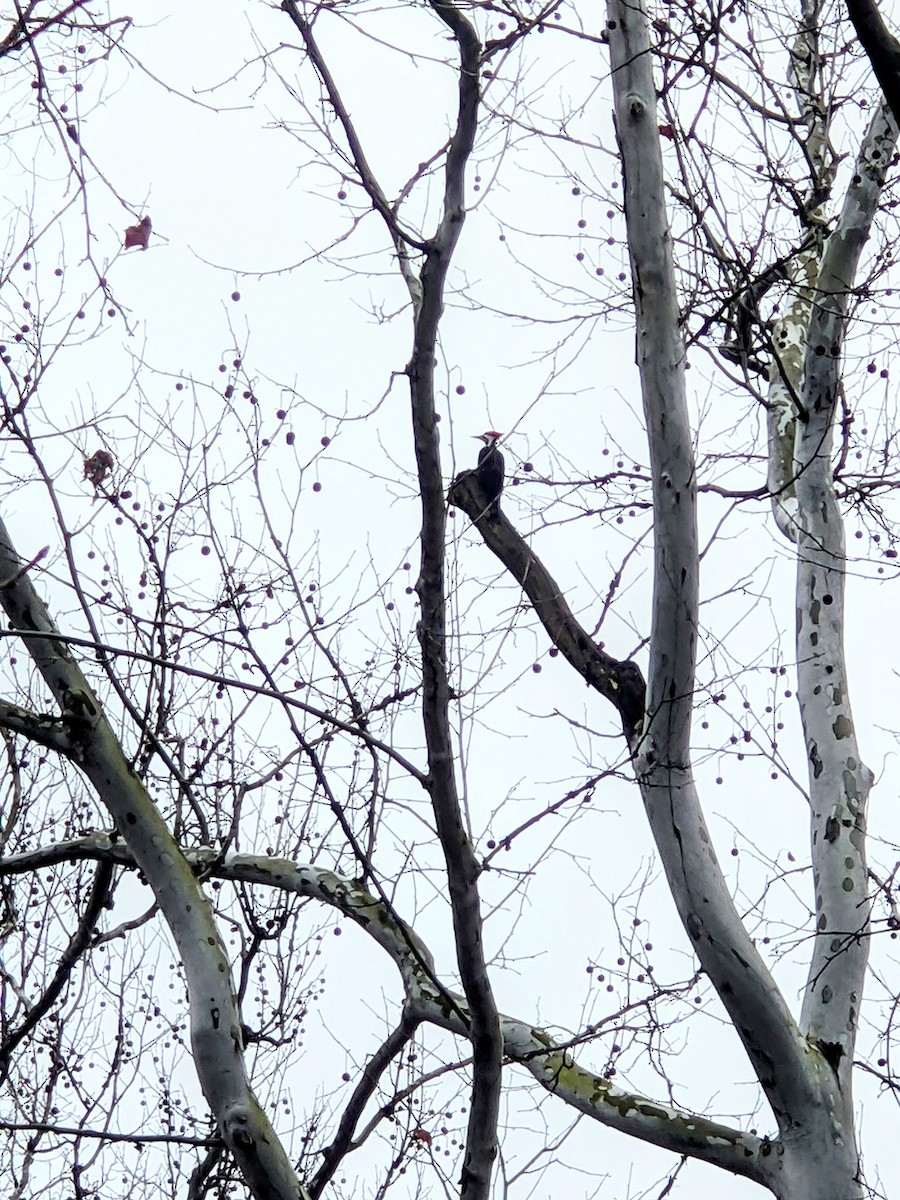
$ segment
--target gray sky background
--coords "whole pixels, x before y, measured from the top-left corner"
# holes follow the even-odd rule
[[[163,489],[182,469],[174,453],[136,433],[147,412],[164,413],[176,438],[207,445],[218,472],[242,462],[241,408],[269,442],[262,477],[266,500],[328,612],[368,599],[338,640],[349,660],[393,643],[412,654],[418,506],[403,371],[411,340],[405,292],[369,203],[309,129],[321,101],[287,18],[269,7],[227,1],[138,8],[126,48],[72,97],[82,147],[105,178],[90,187],[91,250],[127,315],[107,318],[99,296],[75,297],[92,285],[78,200],[40,250],[34,272],[13,271],[5,299],[13,315],[21,298],[41,296],[51,338],[82,302],[85,329],[105,328],[50,369],[33,420],[47,438],[47,462],[70,518],[121,555],[123,579],[139,570],[109,511],[82,481],[82,455],[111,444],[138,497]],[[523,482],[507,489],[503,505],[592,628],[614,574],[645,530],[646,517],[592,518],[586,478],[646,464],[628,296],[605,52],[590,43],[546,35],[523,50],[521,82],[508,62],[486,101],[507,109],[515,86],[523,115],[575,138],[539,142],[524,125],[497,123],[473,159],[471,209],[459,248],[441,343],[442,446],[447,477],[475,460],[473,435],[489,427],[507,432],[507,463]],[[702,680],[718,679],[727,701],[697,697],[698,773],[718,851],[754,927],[773,933],[772,968],[796,1005],[806,948],[789,930],[810,904],[802,751],[792,697],[793,563],[762,505],[732,515],[719,497],[704,496]],[[617,980],[612,997],[586,970],[588,963],[615,965],[620,939],[648,941],[658,978],[686,979],[692,963],[662,882],[635,789],[611,778],[579,817],[521,836],[484,882],[498,1003],[505,1012],[569,1033],[640,994],[640,984]],[[570,673],[459,513],[450,528],[459,678],[466,684],[457,715],[462,776],[473,829],[481,849],[613,761],[629,774],[611,712]],[[440,62],[448,43],[424,9],[371,7],[365,38],[334,18],[321,38],[375,170],[390,196],[440,144],[454,103],[455,81]],[[865,538],[852,568],[847,636],[855,710],[865,757],[880,779],[872,797],[873,863],[889,862],[898,837],[894,646],[886,629],[898,582]],[[391,969],[355,929],[326,942],[327,991],[309,1022],[303,1066],[289,1082],[297,1117],[373,1051],[400,994]],[[713,999],[701,988],[702,1014],[672,1030],[672,1093],[646,1056],[632,1054],[616,1082],[670,1102],[770,1130],[742,1056]],[[583,1121],[545,1174],[543,1161],[514,1186],[519,1197],[655,1196],[673,1161]],[[67,197],[67,170],[57,144],[26,129],[27,97],[3,158],[5,213],[19,245],[29,212],[37,226]],[[760,440],[759,410],[716,380],[708,359],[697,353],[690,377],[702,471],[707,448]],[[599,635],[616,657],[638,656],[649,625],[649,540],[643,541]],[[512,1085],[504,1167],[515,1174],[543,1142],[573,1121],[560,1103]],[[860,1074],[858,1083],[868,1179],[888,1192],[900,1175],[895,1105]],[[396,882],[397,902],[447,970],[452,961],[439,872]],[[60,547],[40,486],[19,490],[10,520],[22,554]],[[383,863],[389,872],[413,845],[435,866],[420,796],[389,817]],[[229,501],[235,563],[252,563],[258,519],[244,476]],[[683,1195],[749,1197],[756,1188],[689,1164],[677,1185]],[[196,540],[178,561],[182,581],[201,592],[217,587]],[[253,381],[258,407],[221,394],[237,354]],[[897,984],[893,955],[875,938],[873,1002]],[[893,384],[858,374],[864,408],[876,422]],[[124,228],[146,212],[155,227],[147,252],[121,250]],[[373,1195],[366,1151],[347,1164],[348,1194]],[[785,760],[778,770],[756,751],[776,719]],[[746,761],[716,749],[732,729],[753,735]],[[446,1038],[428,1034],[423,1066],[460,1052]],[[440,197],[433,186],[413,199],[431,231]],[[732,488],[763,483],[760,460],[727,478]],[[75,86],[75,58],[52,88]],[[57,237],[63,284],[53,276],[52,238]],[[419,753],[413,720],[397,729]],[[602,1045],[581,1055],[604,1069]],[[885,355],[894,348],[891,329],[878,333]],[[859,1039],[864,1054],[875,1038],[871,1027]]]

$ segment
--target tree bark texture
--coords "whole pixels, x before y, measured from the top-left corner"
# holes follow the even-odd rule
[[[654,483],[655,565],[647,724],[635,761],[647,813],[678,911],[699,959],[729,1013],[776,1118],[780,1134],[767,1184],[782,1200],[847,1200],[860,1194],[851,1107],[846,1102],[827,1047],[802,1033],[747,933],[734,906],[705,825],[691,771],[690,734],[699,594],[694,465],[684,383],[684,353],[666,208],[647,15],[642,3],[628,4],[610,0],[608,31],[617,123],[625,184],[625,210],[636,306],[638,359]],[[851,879],[857,902],[861,899],[857,873]],[[801,675],[800,691],[817,685]],[[817,446],[821,447],[827,429],[820,423]],[[846,919],[839,927],[847,941]],[[831,477],[827,449],[823,461]],[[859,790],[858,776],[849,787]]]

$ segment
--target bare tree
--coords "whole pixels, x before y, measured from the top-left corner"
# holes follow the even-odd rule
[[[307,195],[337,193],[297,271],[346,271],[352,288],[386,275],[372,310],[385,339],[403,322],[405,366],[338,415],[328,401],[256,364],[254,340],[231,331],[212,379],[131,353],[128,379],[83,403],[60,399],[52,367],[138,328],[118,294],[119,253],[147,262],[166,223],[115,193],[64,90],[71,63],[133,65],[129,20],[98,21],[87,4],[20,6],[0,49],[12,83],[33,93],[32,129],[65,165],[61,194],[18,206],[4,269],[4,521],[0,521],[0,598],[6,617],[0,960],[3,1168],[15,1194],[305,1197],[395,1191],[480,1198],[530,1183],[537,1170],[559,1191],[569,1165],[601,1179],[607,1163],[577,1138],[586,1122],[618,1132],[618,1146],[661,1150],[659,1193],[698,1186],[694,1163],[728,1172],[787,1200],[844,1200],[878,1194],[862,1167],[854,1085],[900,1094],[891,1063],[897,996],[889,948],[869,967],[874,932],[896,936],[895,864],[868,866],[866,805],[874,778],[857,743],[845,650],[846,514],[870,549],[852,568],[876,579],[893,570],[896,423],[891,396],[867,417],[877,356],[893,348],[870,308],[890,305],[896,124],[865,76],[840,10],[809,0],[776,11],[726,3],[659,10],[609,0],[606,23],[575,7],[437,1],[399,12],[286,0],[255,25],[255,56],[229,81],[265,100],[298,155]],[[596,441],[524,457],[507,441],[507,482],[499,511],[476,469],[446,458],[472,408],[451,364],[467,328],[515,326],[526,317],[532,363],[550,372],[521,410],[523,426],[572,366],[588,367],[595,394],[632,379],[642,398],[643,446],[593,406]],[[809,809],[808,852],[799,864],[742,810],[727,867],[714,773],[750,759],[757,774],[728,788],[749,809],[764,777],[784,809]],[[542,223],[547,179],[617,231],[591,242],[581,216],[572,278],[527,237],[522,177],[532,176]],[[589,983],[559,1018],[514,979],[547,939],[549,989],[571,944]],[[493,799],[526,713],[530,742],[546,726],[553,772],[529,780],[526,808]],[[410,86],[404,138],[381,138],[364,101],[388,61]],[[501,303],[478,278],[485,242],[466,257],[472,215],[496,220],[514,282]],[[595,799],[624,812],[639,793],[663,881],[632,842],[625,855]],[[634,330],[637,372],[606,380],[596,367],[605,322]],[[312,509],[335,462],[354,483],[328,514]],[[124,215],[113,252],[102,252],[96,205],[114,202]],[[775,609],[775,640],[750,645],[750,615],[765,596]],[[561,698],[547,710],[530,690],[547,659]],[[564,75],[589,80],[577,103],[534,81]],[[735,1069],[750,1101],[703,1101]],[[789,559],[797,574],[791,602],[763,580]],[[760,568],[725,553],[731,536],[766,548]],[[591,582],[589,598],[550,564],[560,552]],[[364,87],[350,70],[352,36],[368,48]],[[695,1058],[713,1060],[699,1089],[690,1082]],[[444,115],[422,135],[415,106]],[[385,413],[402,389],[409,417]],[[33,167],[35,197],[53,176]],[[589,94],[602,74],[600,117]]]

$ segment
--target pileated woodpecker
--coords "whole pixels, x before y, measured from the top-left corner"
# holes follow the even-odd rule
[[[497,444],[502,434],[496,431],[488,431],[480,435],[474,435],[484,443],[478,455],[477,475],[482,488],[490,500],[490,520],[498,520],[500,513],[500,496],[503,490],[505,466],[503,456]]]

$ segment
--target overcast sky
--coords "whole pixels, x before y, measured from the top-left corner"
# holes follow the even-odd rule
[[[146,414],[164,414],[175,439],[209,439],[219,474],[243,456],[241,398],[222,395],[237,356],[254,387],[245,422],[267,441],[263,487],[307,574],[336,613],[357,597],[373,599],[339,642],[358,656],[375,644],[412,645],[418,508],[403,370],[411,346],[407,298],[380,224],[357,185],[311,129],[322,102],[288,19],[267,6],[226,1],[142,8],[122,55],[92,69],[79,93],[77,55],[53,60],[52,90],[68,97],[90,176],[90,250],[122,309],[110,318],[85,255],[84,218],[78,198],[24,273],[20,261],[5,290],[10,319],[41,295],[51,339],[82,303],[86,331],[103,330],[51,368],[33,415],[71,521],[90,523],[97,543],[118,546],[113,519],[82,481],[82,456],[111,445],[139,496],[165,490],[177,456],[134,433]],[[507,489],[503,508],[557,578],[587,628],[594,628],[614,574],[628,556],[620,594],[597,635],[615,657],[644,659],[650,577],[645,513],[601,518],[605,492],[583,484],[621,465],[638,476],[646,468],[605,52],[591,44],[548,35],[523,56],[521,81],[509,60],[485,100],[504,112],[517,96],[521,123],[495,122],[472,162],[470,210],[452,278],[438,368],[446,478],[475,461],[475,435],[490,427],[505,432],[508,467],[522,482]],[[774,865],[806,864],[807,815],[792,690],[793,564],[761,505],[727,516],[728,503],[708,495],[701,512],[705,554],[701,678],[728,692],[725,705],[698,702],[698,772],[718,849],[753,924]],[[688,978],[692,961],[665,894],[635,788],[609,779],[582,816],[520,837],[484,884],[498,1003],[509,1014],[571,1032],[640,993],[632,981],[609,996],[585,968],[617,957],[647,880],[639,914],[658,977]],[[449,559],[460,678],[460,770],[480,850],[587,777],[625,759],[611,711],[557,657],[484,546],[456,514]],[[444,140],[456,98],[443,30],[423,8],[370,9],[364,37],[337,20],[322,23],[321,40],[383,189],[392,197]],[[897,841],[895,719],[884,702],[897,691],[885,615],[894,608],[896,580],[876,582],[880,558],[854,564],[848,631],[853,696],[865,757],[880,778],[872,800],[873,834]],[[397,993],[391,971],[355,929],[328,946],[328,988],[306,1046],[311,1100],[372,1052]],[[709,1018],[675,1030],[672,1095],[650,1062],[635,1057],[621,1085],[741,1122],[756,1101],[747,1066],[704,991]],[[599,1191],[619,1199],[648,1194],[674,1163],[585,1121],[560,1154],[567,1164],[520,1186],[520,1196],[591,1196]],[[59,143],[27,130],[28,95],[10,117],[20,126],[3,155],[3,196],[17,249],[31,211],[36,227],[72,195]],[[701,460],[717,434],[759,425],[759,408],[711,381],[708,360],[698,354],[691,381]],[[806,946],[790,946],[789,923],[811,903],[808,876],[786,875],[765,896],[767,918],[785,923],[772,965],[795,1007]],[[900,1178],[894,1110],[859,1078],[869,1182]],[[522,1166],[547,1128],[564,1128],[571,1114],[532,1089],[510,1094],[519,1132],[503,1146],[511,1171]],[[398,898],[447,971],[452,961],[439,879],[397,883]],[[22,554],[62,547],[39,487],[23,487],[12,497],[11,523]],[[777,781],[763,756],[713,752],[734,728],[763,743],[777,718],[786,761]],[[682,1174],[683,1195],[744,1197],[758,1190],[695,1165]],[[396,870],[405,846],[428,840],[421,817],[393,820],[384,871]],[[235,562],[251,562],[252,493],[236,486]],[[198,542],[178,563],[186,585],[216,593]],[[415,191],[410,216],[433,230],[440,196],[434,184]],[[146,214],[154,224],[148,250],[121,250],[124,229]],[[875,417],[891,386],[878,376],[866,401]],[[759,461],[739,471],[741,486],[760,486],[765,468]],[[570,136],[539,142],[528,122]],[[763,1111],[751,1122],[764,1133],[773,1123]],[[540,859],[526,892],[518,884]]]

